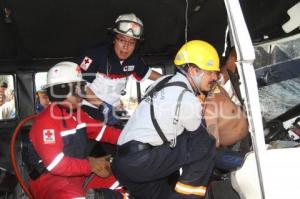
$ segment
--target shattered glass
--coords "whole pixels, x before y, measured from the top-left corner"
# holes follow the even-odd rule
[[[298,77],[259,88],[259,95],[262,113],[263,116],[266,121],[269,121],[284,113],[295,106],[300,103],[300,77]],[[281,41],[273,42],[267,44],[263,44],[255,46],[256,59],[254,63],[255,69],[267,66],[271,66],[280,63],[300,58],[300,35],[296,35],[289,39],[285,39]]]

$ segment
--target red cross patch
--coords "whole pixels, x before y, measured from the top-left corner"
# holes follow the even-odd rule
[[[44,144],[55,144],[55,134],[54,129],[44,129],[43,132],[43,138]]]
[[[53,76],[56,77],[60,76],[60,69],[56,67],[57,68],[54,68],[53,72]]]
[[[80,66],[84,71],[88,70],[89,67],[93,61],[92,59],[86,56],[85,57],[80,65]]]

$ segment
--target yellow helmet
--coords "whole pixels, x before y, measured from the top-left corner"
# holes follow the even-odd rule
[[[177,54],[174,61],[175,65],[180,66],[189,63],[195,64],[198,67],[203,70],[210,71],[220,71],[219,61],[219,57],[217,52],[215,48],[210,44],[207,42],[199,40],[192,40],[183,45]]]

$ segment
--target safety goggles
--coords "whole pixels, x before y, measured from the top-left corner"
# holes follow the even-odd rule
[[[115,29],[121,33],[126,34],[127,34],[131,32],[131,34],[132,36],[140,38],[143,32],[143,29],[141,25],[137,23],[131,21],[123,20],[117,23],[115,28],[117,28]]]

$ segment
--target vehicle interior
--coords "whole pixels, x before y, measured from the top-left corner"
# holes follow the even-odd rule
[[[234,45],[231,33],[227,31],[228,19],[226,8],[223,0],[161,0],[143,1],[139,0],[107,1],[98,1],[94,0],[82,1],[77,0],[67,1],[2,0],[0,4],[0,85],[2,104],[10,102],[14,108],[14,112],[7,116],[0,116],[0,198],[28,198],[16,178],[10,157],[11,138],[15,129],[20,122],[27,117],[37,113],[37,98],[36,93],[46,82],[47,70],[59,61],[71,61],[87,49],[102,44],[112,42],[112,36],[108,30],[118,15],[132,12],[141,18],[144,23],[144,39],[139,43],[138,50],[146,64],[163,74],[171,74],[175,73],[174,57],[179,48],[187,41],[198,39],[207,41],[214,45],[217,50],[223,65],[228,53],[228,48]],[[264,127],[266,144],[274,148],[298,147],[300,140],[300,106],[299,102],[300,94],[300,23],[295,18],[299,17],[300,0],[239,0],[255,51],[256,58],[254,63]],[[230,178],[230,171],[215,170],[207,199],[229,199],[242,198],[240,194],[232,188]],[[139,83],[129,80],[126,87],[126,95],[122,97],[126,111],[124,122],[129,118],[144,94],[146,88],[153,82],[149,80]],[[32,121],[28,121],[21,129],[15,143],[15,160],[25,183],[28,179],[25,166],[22,160],[22,153],[28,141],[28,134]],[[253,150],[250,135],[238,144],[229,147],[230,150],[248,152]],[[233,84],[239,85],[238,75],[231,78]],[[292,8],[298,5],[297,11],[287,12]],[[1,90],[3,81],[6,93]],[[94,153],[98,154],[95,148]]]

